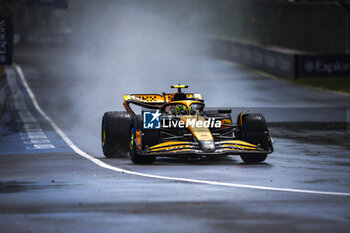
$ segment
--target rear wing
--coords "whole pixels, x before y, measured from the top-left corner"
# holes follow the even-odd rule
[[[159,109],[166,103],[172,102],[172,100],[174,96],[174,94],[169,94],[163,93],[162,95],[156,94],[128,94],[123,96],[124,101],[123,106],[125,107],[126,111],[130,113],[131,113],[133,117],[135,114],[132,110],[129,105],[134,104],[145,108],[152,109]],[[189,100],[196,100],[204,102],[203,101],[202,96],[199,94],[190,93],[186,93],[186,99]]]
[[[123,99],[125,100],[123,101],[134,101],[142,103],[155,104],[163,104],[164,102],[164,98],[162,95],[156,94],[127,94],[129,95],[124,95]]]
[[[163,95],[157,94],[128,94],[123,96],[124,101],[132,102],[147,103],[145,104],[157,105],[167,103],[172,101],[173,95],[174,94],[167,94],[163,93]],[[186,98],[190,100],[202,100],[202,96],[199,94],[190,93],[186,93]]]

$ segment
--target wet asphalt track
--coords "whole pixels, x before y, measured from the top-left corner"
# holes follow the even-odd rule
[[[1,179],[0,194],[0,232],[347,232],[350,225],[350,197],[340,196],[259,190],[180,182],[148,178],[111,171],[100,167],[75,153],[64,143],[50,125],[33,107],[28,97],[24,92],[23,97],[28,108],[47,138],[56,147],[52,149],[27,149],[28,136],[23,129],[23,124],[1,126],[0,175]],[[132,86],[116,87],[116,93],[102,92],[108,85],[101,80],[103,86],[92,87],[73,77],[81,74],[68,64],[62,69],[62,57],[53,59],[46,53],[25,52],[17,54],[16,61],[22,67],[24,74],[40,105],[77,146],[105,162],[122,169],[157,175],[260,186],[340,192],[350,193],[349,146],[350,134],[344,124],[305,124],[271,125],[271,133],[275,141],[275,152],[262,164],[249,166],[241,163],[240,157],[213,158],[186,162],[168,158],[158,159],[152,166],[132,165],[128,159],[104,159],[99,147],[99,121],[104,111],[113,110],[113,106],[121,106],[121,100],[115,99],[123,89],[132,90]],[[213,67],[207,76],[195,77],[185,82],[197,92],[201,92],[210,107],[221,101],[223,106],[278,107],[311,107],[348,106],[350,97],[326,93],[260,76],[253,72],[223,61],[212,59]],[[178,80],[158,80],[153,92],[165,91],[169,84]],[[137,86],[133,92],[140,92],[141,87]],[[24,91],[19,81],[18,87]],[[97,74],[91,74],[95,79]]]

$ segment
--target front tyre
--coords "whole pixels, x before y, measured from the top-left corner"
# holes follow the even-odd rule
[[[267,126],[265,119],[263,115],[258,113],[246,113],[242,115],[238,114],[237,123],[239,127],[239,131],[238,131],[236,136],[242,140],[251,143],[260,147],[269,152],[271,144],[269,132]],[[247,155],[240,155],[241,159],[246,163],[259,163],[265,161],[267,157],[267,154],[251,154]]]
[[[248,164],[255,164],[265,161],[267,157],[267,154],[252,154],[250,155],[242,155],[240,156],[243,161]]]
[[[135,117],[133,121],[132,122],[129,133],[129,156],[132,162],[136,164],[150,164],[154,162],[156,158],[155,156],[151,156],[147,155],[147,156],[139,154],[139,149],[137,148],[136,139],[136,131],[140,128],[138,127],[142,127],[142,122],[139,117]]]

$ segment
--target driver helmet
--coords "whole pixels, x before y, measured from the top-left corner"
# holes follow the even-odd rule
[[[188,109],[189,110],[191,111],[191,107],[189,107],[189,109],[188,108],[188,107],[182,104],[178,105],[177,104],[174,110],[175,114],[175,115],[179,115],[179,113],[181,113],[186,112],[184,113],[188,114]]]

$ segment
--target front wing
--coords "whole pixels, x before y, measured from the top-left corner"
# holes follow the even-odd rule
[[[207,155],[205,156],[214,155],[233,155],[256,154],[269,154],[273,152],[272,150],[267,151],[255,145],[239,140],[227,140],[223,141],[219,141],[215,142],[215,146],[216,150],[213,152],[203,152],[200,148],[198,142],[174,141],[161,143],[151,147],[147,148],[141,152],[142,155],[165,156],[190,155]]]

